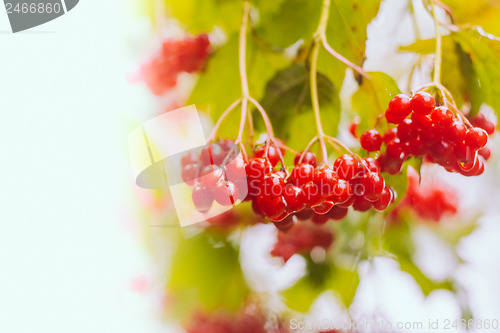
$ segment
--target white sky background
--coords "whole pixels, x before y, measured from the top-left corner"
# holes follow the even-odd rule
[[[150,36],[145,32],[143,23],[131,17],[127,2],[120,0],[83,0],[71,12],[60,18],[24,33],[12,34],[2,4],[0,11],[0,150],[1,154],[0,171],[3,176],[0,185],[0,333],[64,333],[95,332],[146,333],[160,330],[154,311],[156,305],[152,299],[129,292],[129,281],[138,274],[147,274],[150,263],[142,244],[124,226],[125,214],[129,212],[125,206],[133,202],[131,173],[127,149],[127,135],[132,123],[148,119],[155,111],[151,97],[141,85],[132,86],[124,79],[134,68],[137,45]],[[434,295],[425,303],[415,292],[417,286],[407,277],[394,274],[392,263],[380,262],[369,281],[361,286],[363,310],[387,311],[393,320],[414,320],[430,313],[446,317],[457,313],[449,294],[441,292]],[[471,267],[458,273],[470,286],[473,310],[484,319],[500,316],[500,298],[498,258],[500,254],[498,214],[494,214],[475,235],[464,241],[463,250],[473,263]],[[381,51],[406,39],[410,31],[399,30],[398,37],[387,38],[387,31],[410,25],[410,21],[391,22],[401,1],[392,0],[384,5],[384,20],[372,26],[366,69],[382,69],[396,75],[409,58],[387,62]],[[496,162],[481,181],[451,177],[452,181],[468,189],[468,205],[477,204],[479,191],[486,187],[493,207],[499,192],[494,183],[500,179]],[[446,257],[434,256],[432,250],[427,256],[431,268],[446,266]],[[431,37],[432,27],[430,21],[422,21],[423,36]],[[252,260],[262,270],[262,261]],[[432,249],[439,245],[423,242]]]

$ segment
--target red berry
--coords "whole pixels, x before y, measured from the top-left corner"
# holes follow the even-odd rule
[[[313,181],[319,188],[322,195],[327,196],[332,195],[338,182],[338,178],[336,173],[330,168],[325,166],[315,171]]]
[[[418,137],[406,143],[407,148],[406,149],[408,153],[409,154],[416,157],[420,157],[424,155],[425,153],[425,149],[423,141]]]
[[[453,113],[446,107],[444,106],[438,106],[440,107],[435,107],[432,113],[431,114],[431,118],[435,125],[442,127],[446,127],[451,125],[453,123],[454,117]]]
[[[419,133],[418,129],[413,123],[411,119],[405,119],[404,121],[400,123],[397,127],[397,135],[401,142],[405,142],[416,139],[417,138]]]
[[[368,130],[363,133],[360,138],[360,143],[363,148],[364,149],[369,152],[377,151],[381,149],[380,148],[382,143],[382,138],[379,132],[374,129],[370,130]]]
[[[405,116],[393,112],[389,110],[388,109],[385,113],[385,116],[388,123],[398,124],[398,123],[402,122],[405,118]]]
[[[418,113],[413,113],[411,117],[411,119],[414,125],[421,130],[425,130],[432,126],[432,121],[430,117],[426,115],[416,114]]]
[[[399,94],[392,98],[389,103],[388,108],[392,113],[402,116],[404,118],[410,114],[411,113],[410,102],[410,98],[407,96],[403,94]]]
[[[353,203],[353,208],[354,210],[364,212],[370,210],[372,207],[372,203],[364,198],[365,197],[355,197],[355,199]]]
[[[291,184],[286,184],[283,194],[283,198],[286,203],[286,207],[287,211],[291,212],[298,211],[302,210],[306,205],[305,200],[305,195],[303,191],[300,187]]]
[[[351,187],[348,181],[347,181],[343,179],[339,179],[337,184],[335,187],[333,194],[328,197],[328,201],[329,200],[336,204],[342,204],[348,201],[350,198],[352,194]]]
[[[375,209],[379,211],[383,211],[390,205],[393,200],[394,194],[393,196],[393,192],[391,188],[387,186],[385,186],[381,194],[379,199],[372,204]]]
[[[378,200],[384,188],[385,184],[384,180],[380,174],[372,172],[370,172],[363,177],[359,180],[359,184],[363,186],[363,194],[366,199],[372,202]]]
[[[248,179],[257,179],[255,180],[262,179],[267,173],[271,173],[272,169],[271,165],[267,159],[263,158],[254,158],[249,160],[249,162],[246,167],[246,171]]]
[[[410,105],[411,109],[417,114],[426,115],[432,112],[435,106],[435,101],[433,97],[429,93],[423,92],[418,92],[411,98]]]
[[[291,177],[294,182],[294,184],[301,187],[303,186],[308,182],[313,180],[314,176],[314,172],[315,170],[313,166],[309,164],[303,163],[300,164],[296,166],[295,166],[291,174]]]
[[[309,164],[315,167],[317,166],[317,162],[316,155],[313,153],[309,151],[308,150],[302,159],[301,163],[304,163]],[[294,163],[294,165],[298,165],[299,163],[299,161],[303,153],[301,152],[295,156]]]
[[[233,182],[229,181],[220,180],[216,185],[213,191],[213,195],[216,202],[223,206],[230,206],[235,203],[239,196],[239,191],[237,187]]]
[[[194,163],[195,164],[190,164],[185,166],[182,170],[181,176],[183,181],[190,186],[193,186],[197,177],[198,173],[199,165]]]
[[[447,141],[453,143],[458,144],[464,141],[466,134],[466,130],[467,132],[466,126],[462,123],[458,121],[454,121],[450,126],[443,129],[443,138]]]
[[[371,157],[364,157],[363,160],[364,164],[369,171],[374,172],[380,172],[380,166],[378,162],[378,161]]]
[[[273,167],[277,165],[277,164],[280,160],[279,152],[278,148],[271,146],[270,145],[266,155],[266,145],[264,145],[260,147],[255,151],[255,157],[262,158],[268,157],[267,158]]]
[[[347,216],[348,212],[348,208],[344,207],[336,206],[334,206],[327,214],[330,219],[337,220],[341,220]]]
[[[246,164],[242,157],[237,157],[231,161],[225,166],[225,170],[227,179],[232,181],[244,179],[246,176],[245,170]]]
[[[489,160],[489,159],[491,155],[491,150],[487,147],[480,149],[477,153],[483,157],[485,161]]]
[[[474,127],[468,130],[465,137],[465,142],[467,146],[474,150],[477,150],[485,147],[488,141],[488,135],[486,131],[480,128]]]
[[[318,225],[322,225],[328,222],[329,218],[330,217],[326,214],[314,214],[314,215],[311,220],[314,224]]]
[[[319,186],[316,185],[313,181],[309,181],[303,186],[303,190],[305,197],[305,202],[311,207],[321,204],[325,199],[325,197],[321,192]]]
[[[481,113],[480,113],[475,116],[470,118],[470,122],[473,126],[482,128],[483,129],[490,135],[494,134],[496,128],[495,124],[490,121]]]
[[[213,203],[214,199],[213,195],[211,190],[203,186],[196,186],[193,188],[192,195],[192,200],[194,205],[197,210],[203,213],[207,212],[211,207]]]
[[[284,180],[281,176],[275,173],[270,173],[266,175],[265,175],[263,179],[260,187],[261,191],[260,195],[269,196],[281,196],[283,193],[285,185]]]
[[[181,158],[181,166],[184,167],[190,164],[194,164],[198,162],[199,157],[198,154],[194,153],[195,152],[192,152],[188,153]]]
[[[264,196],[262,195],[257,197],[257,204],[261,212],[267,217],[271,219],[275,219],[281,217],[285,212],[285,204],[282,197],[276,197]]]
[[[398,158],[393,158],[386,153],[382,153],[378,158],[377,160],[379,163],[381,167],[381,172],[385,172],[394,175],[398,174],[401,170],[402,168],[403,160]]]
[[[308,207],[305,208],[299,211],[294,214],[299,220],[307,220],[311,218],[314,214],[314,212]]]
[[[383,138],[384,143],[387,143],[391,141],[397,137],[397,128],[392,128],[388,130],[387,130],[384,135]]]
[[[219,181],[223,178],[223,172],[221,168],[220,168],[216,165],[207,165],[202,169],[200,178],[199,178],[201,182],[205,187],[210,188],[214,188]]]
[[[351,179],[355,177],[358,169],[358,162],[353,156],[349,155],[344,155],[337,158],[334,163],[334,171],[337,173],[338,177],[347,180]]]
[[[391,157],[391,158],[400,160],[404,160],[406,156],[405,152],[406,148],[405,145],[398,140],[397,139],[387,143],[386,148],[386,152],[387,156]]]

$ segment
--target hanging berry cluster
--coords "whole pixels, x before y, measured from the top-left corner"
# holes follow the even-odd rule
[[[495,126],[482,116],[475,119],[475,123],[480,127],[475,127],[456,109],[457,117],[447,106],[437,106],[434,98],[429,93],[420,91],[411,97],[401,94],[394,97],[389,103],[385,116],[388,123],[397,125],[389,129],[382,135],[375,129],[365,131],[360,138],[361,146],[369,152],[380,151],[383,144],[386,148],[377,158],[382,171],[394,175],[400,172],[404,161],[411,157],[423,158],[427,161],[441,165],[449,172],[456,172],[466,176],[476,176],[482,174],[484,170],[484,161],[489,158],[489,149],[485,148],[488,141],[488,132],[481,127],[487,128],[489,133],[493,133]]]
[[[197,72],[203,69],[208,55],[210,51],[210,43],[207,34],[201,34],[194,37],[186,37],[180,40],[172,39],[168,39],[164,41],[158,54],[146,63],[142,65],[139,75],[141,79],[155,95],[161,95],[177,84],[177,78],[180,73],[185,72],[190,73]]]

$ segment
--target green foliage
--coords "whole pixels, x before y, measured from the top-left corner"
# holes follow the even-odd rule
[[[308,274],[297,282],[293,287],[283,292],[283,296],[288,307],[293,310],[301,312],[307,312],[314,301],[320,294],[326,291],[332,291],[339,297],[343,304],[347,307],[352,303],[359,281],[359,277],[356,271],[352,271],[344,268],[332,262],[315,263],[308,256],[307,261]]]
[[[309,70],[302,64],[295,64],[279,72],[268,82],[262,104],[268,113],[275,128],[276,134],[280,137],[287,140],[293,137],[291,145],[293,148],[295,141],[298,149],[302,148],[316,133],[314,118],[311,101],[309,78]],[[336,133],[338,124],[340,117],[340,101],[338,97],[338,93],[334,86],[328,78],[322,74],[318,74],[318,93],[323,124],[326,132],[333,135]]]
[[[277,11],[275,6],[271,6],[268,4],[263,7],[265,2],[274,2],[262,0],[257,4],[257,8],[262,9],[268,9],[260,11],[260,21],[256,31],[258,38],[269,44],[281,47],[287,47],[295,43],[300,40],[310,40],[315,30],[318,23],[322,5],[321,1],[301,0],[289,0],[281,1],[281,5]]]
[[[229,35],[238,30],[241,23],[242,1],[238,0],[165,0],[166,14],[175,18],[186,27],[188,31],[194,34],[210,32],[217,26],[222,27],[226,32]]]
[[[176,302],[175,311],[178,317],[189,314],[193,307],[212,311],[218,309],[237,310],[246,298],[248,291],[238,260],[238,251],[225,240],[205,232],[192,237],[182,239],[173,258],[170,273],[167,279],[167,289]]]
[[[497,116],[500,111],[500,87],[496,84],[500,79],[500,38],[484,33],[480,28],[470,28],[454,32],[443,38],[443,63],[442,78],[443,84],[452,94],[459,108],[465,103],[470,104],[471,113],[476,114],[484,102],[496,110]],[[418,41],[411,45],[399,48],[402,50],[424,54],[429,54],[435,52],[435,39]]]
[[[389,75],[379,72],[373,72],[369,73],[371,80],[366,79],[364,78],[358,90],[352,95],[352,107],[357,112],[360,117],[359,134],[366,130],[374,128],[377,121],[377,117],[383,113],[384,113],[391,98],[400,93],[401,93],[396,83]]]

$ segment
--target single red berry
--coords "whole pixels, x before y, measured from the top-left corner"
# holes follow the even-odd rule
[[[390,174],[393,175],[399,174],[402,168],[403,160],[399,158],[394,158],[390,156],[386,153],[382,153],[377,159],[381,167],[381,172],[385,172]]]
[[[330,217],[326,214],[314,214],[311,220],[314,224],[318,225],[322,225],[328,222],[329,218]]]
[[[356,117],[353,121],[349,127],[349,131],[354,138],[358,138],[358,137],[357,133],[356,133],[360,123],[359,117]]]
[[[467,146],[474,150],[477,150],[485,147],[488,141],[488,136],[487,132],[483,129],[477,127],[473,127],[468,130],[465,137],[465,142]]]
[[[292,212],[300,211],[306,206],[305,199],[305,195],[303,191],[300,187],[290,184],[286,184],[283,194],[283,198],[286,203],[286,207],[287,211]]]
[[[214,197],[211,190],[203,186],[198,185],[193,188],[192,195],[192,200],[194,205],[197,210],[203,213],[209,211],[213,203],[214,199]]]
[[[386,110],[385,115],[386,119],[388,123],[397,124],[398,124],[404,120],[405,118],[405,116],[393,112],[389,110]]]
[[[337,174],[329,167],[325,166],[315,171],[313,181],[319,188],[322,195],[327,196],[332,195],[338,182]]]
[[[359,180],[359,184],[363,187],[363,194],[366,199],[372,202],[378,200],[384,188],[385,184],[384,180],[379,173],[370,172],[363,177]]]
[[[200,180],[203,185],[208,188],[214,188],[219,181],[223,178],[223,170],[216,165],[207,165],[202,169],[199,180]]]
[[[270,173],[265,175],[263,179],[260,187],[261,191],[260,195],[269,196],[273,196],[273,197],[282,195],[285,187],[285,183],[283,178],[279,175],[275,173]]]
[[[320,188],[313,181],[309,181],[302,187],[305,197],[305,202],[311,207],[321,204],[325,199],[325,197],[321,192]]]
[[[453,113],[446,107],[444,106],[438,106],[440,107],[435,107],[430,116],[435,125],[439,126],[440,127],[445,127],[449,126],[453,123],[454,117]]]
[[[339,179],[337,184],[335,187],[333,194],[332,194],[328,197],[328,201],[329,200],[336,204],[342,204],[348,201],[350,198],[352,194],[351,187],[348,181],[347,181],[343,179]]]
[[[344,155],[337,158],[334,163],[334,170],[340,179],[341,178],[347,180],[354,178],[356,175],[358,167],[358,162],[353,156],[349,155]]]
[[[470,122],[473,126],[478,127],[484,129],[487,133],[489,135],[495,134],[494,133],[496,129],[496,125],[490,121],[481,113],[477,114],[477,115],[470,118]]]
[[[329,218],[335,220],[341,220],[347,216],[348,212],[348,208],[344,207],[341,207],[336,205],[331,209],[330,210],[327,215],[328,215]]]
[[[276,166],[279,161],[280,161],[279,152],[278,148],[277,148],[273,146],[269,146],[269,150],[268,148],[267,153],[266,155],[266,145],[264,145],[260,147],[255,151],[255,157],[262,158],[268,157],[267,158],[273,167]]]
[[[373,129],[372,130],[368,130],[363,133],[360,138],[360,143],[363,148],[364,149],[369,152],[377,151],[381,149],[380,148],[382,144],[382,138],[380,134],[377,130]]]
[[[486,162],[488,160],[491,156],[491,151],[488,147],[484,147],[478,151],[478,154],[482,156]]]
[[[422,114],[413,113],[411,117],[411,119],[413,123],[417,128],[421,130],[425,130],[432,126],[433,120],[427,115],[420,115]]]
[[[401,142],[405,142],[416,139],[418,137],[419,133],[418,129],[413,123],[411,119],[405,119],[404,121],[400,123],[397,127],[397,135]]]
[[[213,191],[213,195],[216,202],[223,206],[230,206],[235,203],[239,196],[239,192],[237,186],[233,182],[229,181],[220,180],[216,185]]]
[[[275,219],[281,217],[285,212],[285,204],[282,197],[278,197],[262,196],[262,195],[257,197],[257,204],[259,208],[263,215],[271,219]]]
[[[402,143],[397,139],[387,143],[386,148],[386,154],[390,157],[394,159],[404,160],[406,156],[405,151],[405,145]]]
[[[397,114],[403,117],[404,118],[410,114],[411,113],[410,102],[410,98],[407,96],[403,94],[398,94],[390,100],[388,107],[389,110],[395,114]]]
[[[371,157],[365,157],[364,159],[363,157],[363,162],[367,169],[372,172],[380,172],[380,166],[377,160]]]
[[[246,166],[246,164],[242,157],[237,157],[228,163],[225,167],[225,171],[227,179],[232,181],[244,179],[246,176],[245,170]]]
[[[199,165],[195,163],[191,164],[189,164],[184,167],[183,167],[181,175],[183,181],[190,186],[193,186],[197,177],[198,173]]]
[[[247,178],[252,179],[257,179],[255,180],[261,179],[268,173],[272,172],[272,167],[268,160],[264,158],[253,158],[249,160],[249,162],[246,167]]]
[[[314,213],[311,208],[307,207],[305,207],[305,208],[299,211],[294,214],[299,220],[307,220],[311,219],[314,214]]]
[[[411,98],[410,105],[411,109],[417,114],[426,115],[432,112],[435,106],[435,101],[433,97],[429,93],[423,92],[418,92]]]
[[[383,211],[392,203],[393,199],[393,191],[390,187],[386,186],[385,186],[378,200],[372,203],[373,207],[377,210],[379,211]]]
[[[417,157],[422,157],[425,153],[425,149],[424,144],[421,138],[418,137],[406,143],[407,148],[406,149],[410,155]]]
[[[292,169],[291,177],[294,182],[294,184],[300,187],[304,186],[306,183],[313,180],[315,171],[314,166],[304,163],[302,163],[296,166],[295,166],[293,170]]]
[[[369,201],[363,197],[359,196],[361,197],[355,197],[355,199],[353,203],[353,209],[357,211],[364,212],[370,210],[373,206],[372,207],[372,202]]]
[[[391,141],[397,137],[397,128],[392,128],[388,130],[387,130],[384,135],[383,138],[384,143],[387,143]]]
[[[309,151],[307,152],[306,152],[300,163],[304,163],[309,164],[315,167],[317,166],[317,162],[316,155],[313,153]],[[294,163],[294,165],[298,165],[303,152],[301,152],[295,156]]]
[[[190,164],[193,164],[198,163],[199,157],[199,155],[194,152],[190,152],[181,157],[181,166],[184,167]]]
[[[450,126],[443,129],[443,138],[447,141],[453,143],[458,144],[464,141],[466,134],[466,130],[467,132],[466,126],[462,123],[458,121],[454,121]]]

